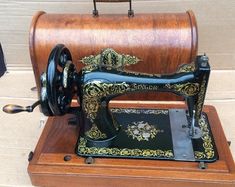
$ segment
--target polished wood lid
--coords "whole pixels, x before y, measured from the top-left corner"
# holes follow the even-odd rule
[[[100,53],[103,48],[112,48],[119,53],[133,55],[142,60],[139,63],[128,67],[128,69],[140,72],[151,73],[171,73],[175,71],[180,64],[189,63],[193,61],[197,53],[197,43],[198,41],[196,21],[193,13],[189,11],[185,13],[168,13],[146,14],[135,14],[134,18],[126,15],[100,15],[94,18],[92,15],[70,14],[48,14],[44,12],[38,12],[34,17],[31,25],[30,34],[30,53],[35,75],[37,86],[40,86],[39,77],[46,68],[49,54],[52,49],[56,44],[61,43],[65,44],[72,53],[73,61],[78,70],[83,66],[80,61],[83,57]],[[172,94],[164,93],[159,94],[153,93],[144,93],[140,94],[133,94],[121,98],[130,100],[134,99],[141,100],[162,100],[177,99]]]

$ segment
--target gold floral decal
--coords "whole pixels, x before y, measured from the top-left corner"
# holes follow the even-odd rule
[[[73,65],[71,61],[68,61],[65,65],[63,72],[63,84],[64,88],[67,88],[68,84],[67,86],[68,82],[69,76],[69,71],[70,69]]]
[[[85,133],[88,138],[89,136],[89,138],[97,140],[98,139],[103,139],[107,138],[107,135],[106,134],[101,132],[95,124],[93,124],[91,129]]]
[[[193,63],[189,64],[184,64],[179,67],[177,71],[177,73],[181,73],[194,72],[195,70],[195,64]]]
[[[206,118],[206,116],[205,115],[201,115],[201,117],[199,121],[199,125],[202,132],[202,136],[204,152],[195,151],[194,153],[195,155],[195,159],[206,159],[204,158],[210,159],[214,157],[215,153],[213,148],[212,139],[209,134],[209,130],[208,125]]]
[[[102,156],[103,155],[122,156],[133,156],[135,157],[140,156],[145,157],[149,157],[168,158],[173,158],[174,156],[172,150],[167,150],[165,151],[157,149],[158,150],[142,149],[131,149],[125,148],[121,149],[117,148],[111,148],[101,147],[103,148],[95,147],[88,147],[86,146],[87,140],[81,137],[80,138],[79,144],[78,146],[78,150],[80,154],[85,155],[91,154],[94,155],[98,155]]]
[[[144,110],[138,109],[131,109],[127,108],[129,109],[123,108],[114,108],[110,109],[112,111],[110,112],[117,113],[123,113],[132,114],[130,113],[139,114],[153,114],[157,115],[161,114],[166,115],[170,112],[167,110],[151,109],[142,109]]]
[[[158,133],[163,131],[157,129],[152,125],[148,124],[148,122],[140,121],[137,122],[134,122],[128,125],[126,130],[124,131],[126,132],[129,137],[130,135],[133,139],[137,139],[139,141],[149,141],[149,139],[151,139],[155,138]]]
[[[165,87],[169,89],[176,91],[174,92],[179,92],[181,94],[188,96],[192,96],[196,95],[199,91],[199,85],[198,83],[194,83],[186,82],[188,83],[178,84],[166,84]]]
[[[109,48],[105,49],[99,54],[95,56],[93,55],[86,57],[82,58],[81,62],[84,64],[89,66],[90,67],[85,69],[91,69],[95,67],[90,65],[100,65],[106,67],[107,69],[111,69],[113,68],[117,69],[122,68],[125,66],[130,66],[128,65],[136,64],[141,60],[137,58],[138,57],[127,55],[117,53],[114,49]]]

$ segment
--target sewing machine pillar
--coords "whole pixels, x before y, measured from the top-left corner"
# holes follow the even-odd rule
[[[89,146],[98,147],[99,147],[103,146],[108,147],[112,141],[116,136],[119,130],[119,126],[117,123],[113,118],[112,114],[110,114],[110,111],[107,104],[101,104],[101,108],[100,109],[97,113],[96,124],[92,123],[89,119],[85,117],[88,114],[83,114],[83,120],[82,124],[84,124],[84,128],[83,126],[80,132],[82,136],[86,138],[88,142],[87,142]],[[96,141],[99,139],[104,139],[100,141]],[[106,133],[101,133],[104,132]]]
[[[196,78],[200,84],[199,92],[197,95],[186,98],[186,102],[188,106],[188,112],[191,120],[190,129],[189,133],[192,138],[197,138],[200,136],[198,136],[200,129],[196,129],[195,128],[196,124],[197,126],[201,117],[203,107],[206,93],[208,83],[209,79],[210,71],[210,66],[208,62],[208,57],[205,55],[200,55],[202,56],[197,56],[195,65],[197,70],[195,73]]]

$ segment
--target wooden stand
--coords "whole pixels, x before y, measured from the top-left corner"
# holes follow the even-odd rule
[[[235,186],[235,166],[220,122],[218,116],[214,107],[210,106],[205,106],[203,110],[207,113],[218,151],[219,156],[219,160],[213,163],[207,164],[207,169],[199,169],[199,164],[194,162],[159,161],[153,160],[121,159],[115,159],[95,158],[94,163],[90,164],[85,163],[85,159],[74,154],[79,130],[76,126],[68,125],[68,115],[63,117],[53,117],[49,118],[34,153],[33,159],[29,162],[28,171],[33,185],[40,186],[67,186],[71,187],[76,186],[94,186],[99,187],[123,186],[121,187],[130,186],[140,187],[144,186],[163,187],[167,186],[182,187],[194,187],[198,186],[209,187],[221,186],[225,187],[230,186]],[[112,104],[111,107],[136,108],[183,108],[184,104],[142,104],[138,103],[132,104]]]

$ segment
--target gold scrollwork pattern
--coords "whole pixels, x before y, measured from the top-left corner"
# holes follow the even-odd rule
[[[136,109],[132,108],[134,109],[118,108],[114,108],[110,109],[111,111],[111,112],[115,113],[119,113],[134,114],[153,114],[157,115],[161,114],[165,115],[169,114],[169,111],[168,110],[158,109],[142,109],[144,110],[138,109]]]
[[[121,94],[130,90],[129,84],[125,83],[125,82],[117,84],[105,83],[98,81],[95,81],[85,84],[83,90],[84,90],[83,99],[83,107],[87,115],[91,120],[93,122],[97,115],[97,112],[101,104],[101,98],[102,98],[109,95]]]
[[[82,69],[83,72],[90,72],[97,69],[99,67],[97,65],[93,64],[89,65],[87,65],[84,67]]]
[[[140,60],[140,59],[134,56],[121,54],[118,53],[114,50],[110,48],[106,48],[108,49],[105,49],[99,54],[95,56],[93,55],[86,57],[82,58],[81,62],[84,64],[89,66],[89,69],[91,69],[95,67],[90,65],[102,65],[108,69],[112,69],[113,68],[117,69],[134,64],[137,64]],[[87,67],[86,69],[88,69]]]
[[[144,149],[132,149],[126,148],[118,149],[120,148],[94,147],[86,147],[87,140],[80,136],[80,138],[78,146],[78,150],[81,155],[98,155],[102,156],[103,155],[120,156],[147,157],[162,158],[166,158],[173,159],[174,157],[173,150],[164,150],[156,149],[158,150]],[[205,114],[202,114],[199,122],[199,126],[201,130],[202,134],[202,150],[198,151],[194,151],[194,155],[196,160],[207,159],[211,159],[215,156],[215,152],[212,138],[210,135],[210,131],[208,122]],[[137,109],[126,109],[114,108],[110,110],[115,113],[126,113],[130,114],[132,113],[139,114],[144,112],[144,110],[146,114],[157,114],[155,115],[164,114],[162,115],[168,114],[168,110],[164,110],[158,109],[160,110],[150,109],[145,110]],[[91,130],[88,136],[99,138],[105,138],[103,134],[99,130],[96,126],[92,126]],[[143,137],[143,141],[148,139],[153,138],[161,131],[157,129],[155,130],[150,127],[153,131],[152,132],[152,137],[146,136],[147,138]],[[152,125],[146,125],[145,121],[140,123],[132,124],[128,125],[126,131],[128,135],[128,129],[131,125],[135,125],[142,124],[139,129],[143,128],[147,129],[146,127]],[[131,138],[137,139],[137,137],[133,137]],[[130,130],[133,132],[135,131]],[[147,131],[150,132],[151,134],[151,131]]]
[[[128,124],[127,129],[124,131],[126,132],[128,136],[132,137],[132,139],[140,141],[149,141],[149,139],[151,139],[155,138],[158,133],[163,131],[156,129],[154,125],[151,125],[147,122],[142,121],[139,121]]]
[[[156,86],[151,86],[139,84],[138,85],[134,84],[128,84],[124,82],[122,83],[114,83],[116,84],[110,83],[106,83],[98,81],[92,81],[94,82],[89,82],[84,85],[83,88],[83,93],[82,106],[87,116],[87,117],[91,122],[94,127],[95,125],[95,120],[97,116],[97,114],[102,102],[101,99],[107,96],[114,95],[123,94],[121,93],[126,93],[133,90],[135,91],[140,90],[156,90],[159,88]],[[93,134],[93,136],[89,136],[94,138],[94,132],[96,132],[98,128],[99,127],[96,127],[96,131],[93,131],[94,128],[88,131],[89,135]],[[116,129],[120,128],[117,125],[113,119],[115,127]],[[151,111],[157,113],[155,112],[157,111],[153,110]],[[99,134],[101,133],[97,133],[95,134]]]
[[[154,74],[142,72],[137,72],[128,70],[127,72],[126,70],[127,75],[133,75],[141,77],[146,77],[151,78],[155,77],[159,78],[163,75],[159,74]]]
[[[188,83],[178,84],[166,84],[165,87],[169,89],[174,90],[176,92],[178,92],[184,95],[188,96],[192,96],[196,95],[199,91],[199,85],[198,83],[194,83],[186,82]]]
[[[87,140],[81,137],[80,138],[80,139],[78,147],[79,153],[83,155],[91,154],[94,155],[106,155],[119,156],[123,156],[144,157],[155,157],[162,158],[160,157],[168,158],[170,158],[169,159],[174,157],[173,151],[172,150],[168,150],[164,151],[159,149],[155,150],[145,149],[131,149],[125,148],[121,149],[117,148],[111,148],[101,147],[103,148],[95,147],[88,147],[86,146]]]
[[[95,140],[99,139],[103,139],[107,138],[107,135],[106,134],[101,132],[95,124],[93,124],[90,130],[85,133],[86,136],[92,139],[96,139]]]
[[[178,68],[177,73],[181,73],[194,72],[195,70],[195,64],[193,63],[189,64],[184,64]]]
[[[196,119],[199,119],[200,117],[204,102],[205,95],[206,91],[206,83],[207,85],[206,77],[204,76],[201,84],[200,91],[198,95],[198,100],[196,104],[197,106],[196,108],[198,109],[195,111],[196,115]]]
[[[199,151],[195,151],[194,153],[195,155],[195,159],[210,159],[214,157],[215,153],[212,142],[212,139],[209,133],[209,129],[207,121],[205,115],[201,115],[201,117],[199,121],[199,125],[202,132],[202,137],[201,137],[203,141],[203,146],[204,150],[203,152]]]
[[[96,116],[97,118],[97,113],[99,109],[101,106],[101,99],[106,96],[109,95],[114,94],[120,94],[129,90],[130,89],[128,84],[124,83],[116,84],[112,84],[96,81],[85,84],[83,88],[84,93],[83,96],[82,106],[87,115],[87,116],[90,120],[92,124],[92,127],[84,134],[89,137],[93,139],[102,139],[107,138],[106,134],[100,131],[96,125],[95,122]],[[117,129],[119,128],[115,122],[115,120],[113,120],[116,128]]]
[[[107,96],[116,95],[125,93],[133,91],[138,91],[149,90],[154,91],[158,90],[158,86],[153,85],[135,84],[128,84],[124,82],[120,83],[114,83],[116,84],[110,83],[106,83],[98,81],[92,81],[94,82],[89,82],[84,85],[83,90],[83,108],[87,115],[92,121],[96,118],[97,112],[101,104],[101,99]],[[163,111],[161,110],[148,110],[144,112],[152,112],[155,114],[156,112],[163,113]],[[166,114],[169,111],[165,111]]]

